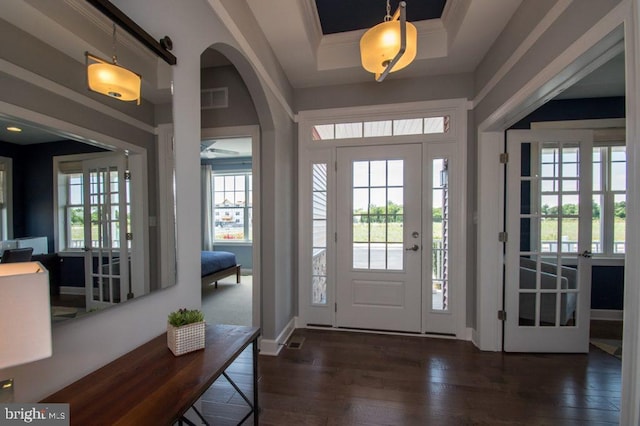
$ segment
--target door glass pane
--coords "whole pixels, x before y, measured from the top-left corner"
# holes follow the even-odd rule
[[[578,277],[576,266],[562,265],[561,260],[565,258],[575,262],[579,239],[579,216],[580,152],[576,144],[546,143],[541,147],[536,144],[524,144],[521,153],[526,156],[521,163],[523,170],[520,174],[520,257],[518,301],[519,305],[518,322],[519,326],[552,327],[575,324],[575,303],[577,299]],[[591,212],[594,219],[599,219],[602,202],[600,196],[595,196]],[[536,206],[539,199],[539,214]]]
[[[540,296],[540,311],[539,326],[556,326],[556,300],[557,298],[556,293],[542,293]]]
[[[576,326],[577,310],[577,301],[578,293],[572,292],[571,293],[567,292],[568,293],[560,293],[560,327],[571,327]]]
[[[403,252],[401,244],[405,241],[403,237],[404,165],[402,160],[378,160],[374,161],[353,161],[353,208],[352,217],[353,269],[399,270],[403,268]]]
[[[519,304],[518,308],[519,314],[518,326],[535,326],[536,310],[536,293],[519,293]]]
[[[432,194],[432,291],[432,310],[439,310],[444,311],[448,310],[449,274],[448,276],[449,240],[449,211],[448,158],[439,158],[433,160],[432,164],[433,168],[432,183],[433,183]]]

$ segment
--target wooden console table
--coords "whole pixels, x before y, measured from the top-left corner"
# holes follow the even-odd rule
[[[206,338],[205,349],[175,357],[167,347],[166,333],[159,336],[44,399],[42,403],[70,403],[70,424],[75,425],[171,425],[179,421],[187,411],[213,383],[222,374],[230,380],[225,371],[244,349],[253,344],[253,399],[252,403],[241,393],[251,410],[245,419],[253,412],[254,424],[258,426],[258,398],[257,367],[258,357],[257,340],[260,333],[259,328],[240,326],[215,325],[206,327]],[[235,389],[240,390],[231,382]]]

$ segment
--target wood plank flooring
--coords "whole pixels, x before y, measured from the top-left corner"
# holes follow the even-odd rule
[[[469,342],[439,339],[300,329],[294,333],[306,339],[300,350],[284,348],[278,357],[259,356],[260,425],[592,425],[618,424],[621,386],[620,360],[593,347],[589,355],[509,354],[480,352]],[[239,396],[224,378],[220,378],[202,398],[202,411],[210,423],[218,425],[236,424],[248,410]],[[230,368],[229,373],[244,391],[251,396],[251,352],[246,352]]]

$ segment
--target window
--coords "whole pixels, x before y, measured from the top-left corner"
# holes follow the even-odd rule
[[[423,118],[403,119],[363,122],[324,124],[317,124],[312,127],[312,140],[317,141],[358,138],[365,138],[389,136],[414,135],[427,134],[447,134],[450,130],[450,116],[436,116]]]
[[[626,201],[626,147],[618,145],[594,146],[593,153],[593,191],[592,214],[592,250],[593,254],[610,255],[625,254]]]
[[[249,172],[244,174],[216,175],[212,175],[213,195],[213,204],[214,226],[215,230],[214,237],[216,241],[252,241],[252,176]]]

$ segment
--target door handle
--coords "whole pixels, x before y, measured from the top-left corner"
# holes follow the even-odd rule
[[[591,258],[592,256],[592,252],[587,250],[586,250],[579,255],[585,258]]]
[[[406,251],[417,251],[421,248],[416,244],[415,244],[411,247],[409,247],[404,250]]]

